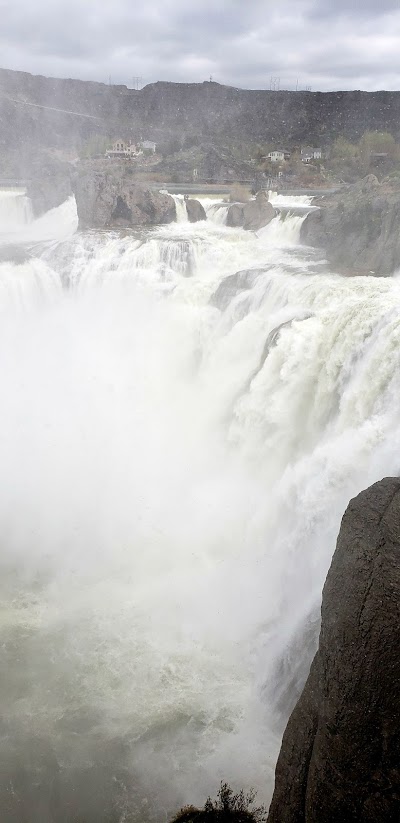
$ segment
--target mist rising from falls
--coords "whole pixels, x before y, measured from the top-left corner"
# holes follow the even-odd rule
[[[269,802],[280,735],[315,648],[321,590],[335,544],[340,519],[349,497],[384,474],[397,473],[399,436],[400,280],[338,277],[322,270],[319,257],[296,245],[302,216],[277,217],[257,235],[213,223],[175,224],[141,232],[76,234],[63,242],[47,242],[38,256],[21,264],[0,264],[0,456],[1,613],[4,735],[0,742],[0,759],[5,777],[0,804],[17,804],[16,818],[48,823],[54,810],[95,823],[122,821],[133,809],[137,820],[160,820],[185,802],[203,803],[224,778],[236,788],[256,786],[260,801]]]

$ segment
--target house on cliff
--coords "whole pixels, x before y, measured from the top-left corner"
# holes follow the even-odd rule
[[[105,155],[108,159],[115,158],[119,159],[122,158],[127,158],[129,159],[133,157],[138,156],[141,152],[136,145],[129,141],[129,142],[123,140],[119,138],[113,142],[112,148],[106,150]]]
[[[303,163],[309,163],[313,161],[313,160],[317,160],[322,158],[322,148],[314,148],[309,146],[301,147],[301,159]]]
[[[270,162],[276,163],[285,161],[290,159],[290,152],[281,149],[279,150],[276,149],[268,153],[267,158]]]

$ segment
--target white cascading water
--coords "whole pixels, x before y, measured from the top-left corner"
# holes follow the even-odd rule
[[[16,234],[33,220],[30,200],[26,195],[24,190],[10,189],[8,190],[0,190],[0,238],[4,235]]]
[[[218,225],[226,225],[229,205],[231,205],[227,201],[214,198],[210,198],[202,197],[200,200],[206,212],[207,218]]]
[[[257,235],[210,222],[175,224],[141,232],[73,234],[72,203],[59,212],[58,242],[42,244],[27,263],[0,263],[0,414],[1,656],[4,734],[0,741],[0,758],[6,786],[0,796],[32,823],[81,818],[86,821],[165,820],[184,803],[201,804],[226,779],[235,789],[256,787],[260,802],[269,803],[282,731],[316,648],[321,593],[342,515],[350,497],[385,474],[398,474],[400,430],[400,279],[344,278],[329,272],[317,254],[298,245],[302,216],[279,216]]]
[[[283,194],[279,194],[275,191],[268,191],[268,200],[276,207],[287,207],[285,208],[293,207],[298,210],[306,207],[309,209],[314,198],[312,196],[304,195],[298,195],[296,196]]]
[[[186,204],[185,200],[183,195],[177,195],[173,194],[172,196],[175,202],[176,212],[176,219],[178,223],[187,222],[188,218]]]

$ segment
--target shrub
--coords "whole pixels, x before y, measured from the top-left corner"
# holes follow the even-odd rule
[[[183,807],[171,823],[232,823],[266,823],[267,817],[267,811],[264,806],[254,806],[256,792],[251,789],[247,794],[242,791],[235,793],[227,783],[221,783],[215,802],[209,797],[206,801],[203,809],[197,809],[192,806]]]

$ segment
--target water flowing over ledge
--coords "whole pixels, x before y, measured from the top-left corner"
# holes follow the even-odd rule
[[[147,230],[75,233],[73,201],[58,211],[20,229],[27,260],[0,262],[0,372],[3,397],[0,412],[0,507],[2,615],[2,669],[5,673],[4,721],[8,730],[0,745],[8,787],[15,784],[15,763],[21,764],[28,783],[40,766],[43,821],[54,803],[97,820],[122,820],[126,809],[136,809],[137,820],[154,820],[188,802],[202,804],[223,778],[238,786],[256,786],[261,801],[270,802],[275,762],[285,721],[303,684],[315,648],[322,585],[329,565],[342,513],[351,495],[383,475],[398,473],[400,286],[396,279],[344,278],[329,272],[318,254],[297,245],[303,214],[280,214],[258,234],[227,228],[207,206],[208,221],[193,225],[183,222]],[[29,809],[30,796],[21,789],[14,802]]]

